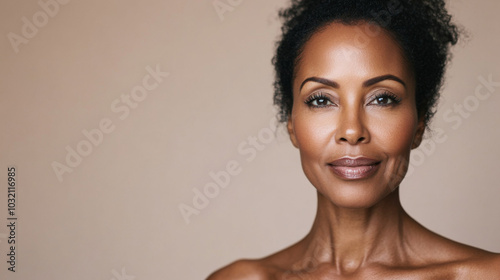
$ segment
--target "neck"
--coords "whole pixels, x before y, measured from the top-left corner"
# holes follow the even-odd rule
[[[304,241],[306,259],[319,263],[329,263],[335,265],[339,272],[349,273],[365,265],[372,263],[391,263],[404,261],[405,255],[403,233],[407,224],[412,220],[403,209],[400,203],[398,188],[382,201],[370,208],[364,209],[352,209],[340,208],[334,205],[325,197],[318,193],[318,205],[317,214],[312,229]]]

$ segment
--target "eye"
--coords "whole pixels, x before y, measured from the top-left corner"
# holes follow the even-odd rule
[[[389,92],[384,92],[376,95],[369,104],[373,105],[386,106],[393,106],[399,104],[401,100],[398,96]]]
[[[331,106],[335,105],[328,97],[321,93],[317,93],[307,98],[308,99],[304,102],[310,107],[315,108],[319,108]]]

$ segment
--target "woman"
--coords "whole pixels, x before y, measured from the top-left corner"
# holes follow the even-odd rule
[[[279,43],[274,61],[276,71],[275,102],[279,107],[281,121],[285,122],[293,145],[299,150],[305,175],[317,190],[318,202],[316,218],[308,235],[297,243],[268,257],[257,260],[240,260],[212,274],[209,280],[220,279],[500,279],[500,255],[454,242],[428,230],[411,218],[401,207],[398,188],[407,171],[411,150],[417,148],[433,115],[449,53],[448,48],[457,41],[458,33],[444,7],[444,1],[432,0],[378,1],[374,0],[338,1],[293,1],[291,6],[280,14],[284,18],[283,37]]]

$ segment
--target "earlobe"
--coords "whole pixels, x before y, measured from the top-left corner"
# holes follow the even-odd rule
[[[413,149],[418,148],[422,141],[426,126],[424,121],[423,118],[421,118],[418,123],[417,129],[413,141],[411,149]]]
[[[291,116],[289,116],[288,119],[287,126],[287,130],[289,134],[290,138],[291,141],[293,145],[297,148],[298,148],[297,140],[295,134],[293,127],[293,122],[292,124]]]

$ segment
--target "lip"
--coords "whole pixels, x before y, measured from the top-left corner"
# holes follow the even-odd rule
[[[380,161],[364,157],[359,157],[355,158],[349,157],[344,157],[339,159],[332,162],[328,163],[328,166],[335,174],[343,179],[349,180],[364,179],[369,177],[375,173],[379,169]]]

